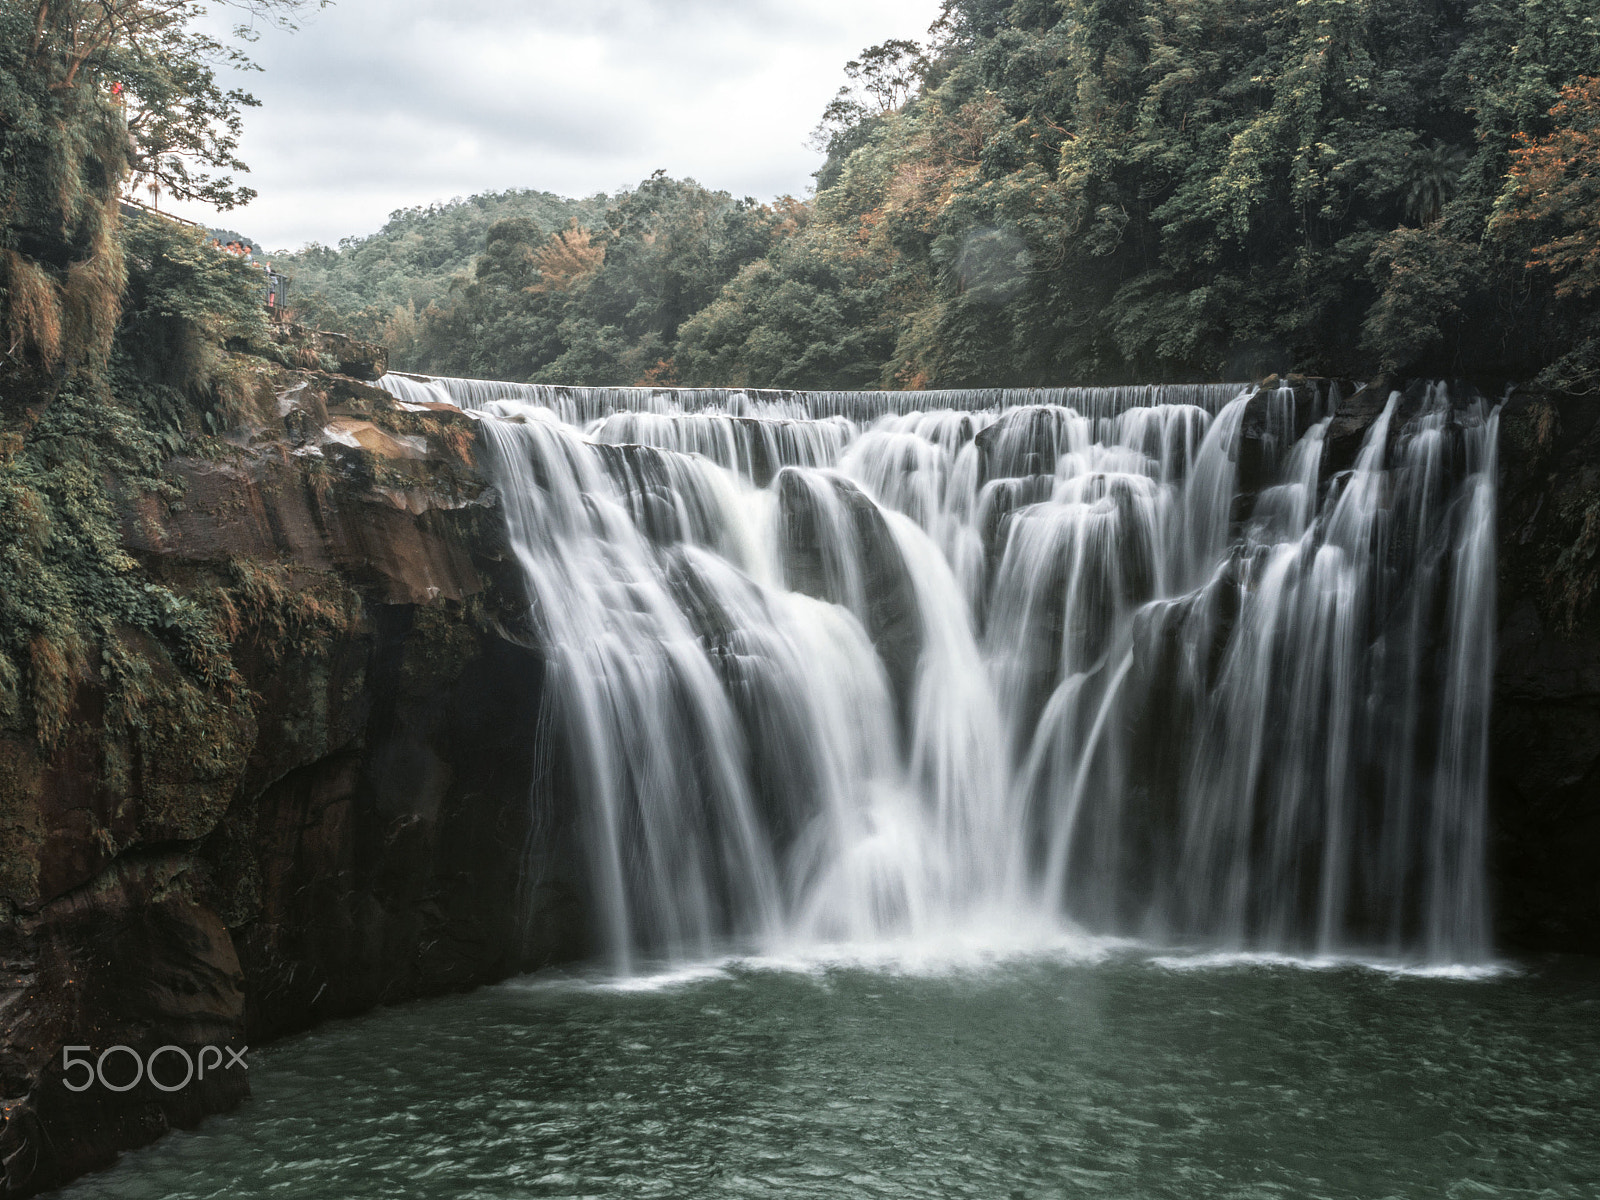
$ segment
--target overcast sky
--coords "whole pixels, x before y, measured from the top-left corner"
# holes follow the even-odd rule
[[[394,209],[486,191],[526,186],[578,197],[633,185],[659,167],[736,195],[803,194],[821,158],[805,144],[825,105],[844,80],[843,63],[865,47],[893,36],[924,39],[940,0],[340,0],[305,19],[298,34],[265,31],[252,50],[263,71],[238,80],[263,103],[247,111],[241,150],[259,199],[221,217],[200,206],[162,203],[182,215],[239,229],[271,251],[374,232]]]

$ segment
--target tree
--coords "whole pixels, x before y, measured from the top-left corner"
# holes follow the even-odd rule
[[[868,99],[873,111],[878,114],[898,109],[910,99],[925,76],[929,63],[925,49],[916,42],[904,39],[891,39],[863,50],[860,58],[846,62],[845,73]]]
[[[1437,146],[1414,153],[1407,177],[1406,208],[1408,216],[1424,226],[1431,225],[1440,218],[1445,206],[1455,195],[1470,156],[1463,146]]]
[[[926,78],[931,62],[927,49],[907,39],[892,39],[868,48],[845,65],[845,73],[851,83],[841,87],[825,109],[810,144],[828,157],[816,176],[819,190],[832,185],[838,178],[838,168],[847,156],[865,143],[880,118],[905,106]]]
[[[113,105],[123,110],[130,144],[129,164],[136,184],[183,199],[199,199],[225,209],[247,202],[255,192],[233,184],[232,177],[208,175],[203,168],[247,170],[234,154],[241,128],[240,109],[258,103],[244,90],[220,88],[214,69],[223,63],[248,69],[253,65],[242,51],[195,31],[190,24],[207,6],[192,0],[31,0],[32,20],[23,69],[50,93],[102,88]],[[331,0],[219,0],[242,14],[292,28],[292,15],[308,7],[323,7]]]
[[[1529,248],[1529,269],[1548,271],[1554,279],[1557,297],[1586,297],[1600,289],[1600,77],[1584,76],[1562,90],[1560,101],[1549,111],[1553,129],[1541,138],[1519,133],[1509,176],[1508,193],[1498,220],[1502,231],[1516,225],[1532,226],[1536,243]]]
[[[1551,353],[1538,381],[1561,390],[1592,395],[1600,388],[1600,258],[1600,76],[1584,75],[1562,89],[1558,102],[1549,111],[1549,132],[1535,135],[1519,130],[1492,230],[1507,252],[1552,293],[1540,307],[1543,332]]]
[[[605,262],[605,245],[594,244],[590,230],[580,227],[574,217],[567,228],[552,235],[536,256],[540,282],[532,286],[534,290],[546,292],[568,292],[599,270]]]
[[[118,199],[130,178],[166,194],[231,207],[254,196],[225,172],[245,169],[236,156],[240,109],[255,102],[246,92],[221,88],[215,74],[221,64],[248,65],[247,56],[193,30],[192,22],[206,7],[191,0],[0,0],[0,280],[8,337],[4,353],[13,363],[105,365],[125,275],[117,237]],[[227,0],[227,5],[249,16],[285,23],[298,11],[328,0]]]

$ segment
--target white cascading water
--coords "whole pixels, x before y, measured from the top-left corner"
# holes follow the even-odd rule
[[[622,971],[641,953],[688,959],[732,943],[767,946],[934,936],[964,927],[1076,927],[1154,939],[1302,953],[1372,952],[1430,962],[1480,962],[1490,953],[1484,873],[1487,720],[1493,633],[1496,412],[1444,392],[1391,397],[1350,468],[1323,478],[1324,442],[1338,395],[1232,385],[1011,391],[826,393],[560,387],[388,376],[381,383],[403,403],[447,402],[475,412],[530,594],[532,624],[549,664],[547,694],[584,815],[589,877],[606,949]]]

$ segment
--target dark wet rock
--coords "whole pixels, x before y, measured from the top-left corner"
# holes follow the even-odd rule
[[[1518,393],[1506,403],[1501,417],[1500,620],[1491,741],[1491,858],[1501,943],[1511,949],[1600,953],[1600,759],[1600,457],[1600,406],[1593,400]]]
[[[1204,651],[1210,671],[1204,686],[1213,686],[1238,614],[1240,588],[1236,580],[1220,577],[1206,587],[1179,598],[1149,605],[1139,613],[1131,646],[1134,660],[1124,687],[1129,701],[1127,787],[1131,801],[1108,813],[1089,806],[1100,841],[1118,846],[1119,869],[1103,873],[1087,862],[1083,873],[1109,894],[1102,897],[1080,897],[1104,928],[1137,928],[1147,914],[1175,900],[1165,890],[1179,860],[1184,796],[1193,766],[1188,751],[1203,711],[1191,680],[1190,657]]]
[[[128,1046],[143,1059],[162,1046],[175,1046],[195,1059],[207,1046],[245,1050],[245,978],[228,928],[205,899],[209,873],[190,853],[175,851],[124,855],[90,882],[0,925],[0,1014],[6,1033],[0,1045],[0,1079],[5,1121],[0,1126],[1,1195],[24,1195],[60,1184],[85,1171],[107,1166],[119,1150],[141,1146],[173,1128],[194,1128],[207,1114],[233,1107],[250,1092],[246,1068],[214,1069],[169,1092],[186,1074],[182,1054],[170,1050],[157,1058],[155,1083],[146,1075],[126,1091],[113,1091],[97,1083],[79,1092],[84,1067],[65,1068],[63,1047],[89,1047],[72,1053],[97,1064],[110,1046]],[[118,1050],[103,1061],[105,1078],[114,1085],[134,1082],[133,1056]]]
[[[821,802],[823,781],[815,776],[815,759],[808,744],[810,730],[796,718],[796,700],[787,674],[765,655],[761,644],[750,637],[697,567],[697,562],[679,548],[666,556],[672,590],[731,697],[753,762],[767,765],[767,769],[754,772],[750,781],[770,845],[779,858],[800,835]],[[753,581],[745,580],[744,602],[765,613],[766,595]]]
[[[1000,479],[1044,475],[1053,477],[1059,456],[1068,449],[1067,428],[1070,419],[1066,410],[1042,406],[1026,406],[1009,410],[975,436],[981,462],[980,483]]]
[[[374,381],[386,374],[388,362],[388,350],[379,344],[361,341],[340,333],[314,330],[294,323],[282,323],[272,325],[270,332],[273,347],[284,364],[293,367],[339,373],[357,380]]]
[[[559,785],[546,749],[526,733],[537,726],[544,670],[536,652],[458,628],[439,610],[397,606],[376,612],[357,736],[279,776],[237,805],[200,851],[220,877],[237,882],[225,899],[246,976],[246,1031],[257,1041],[385,1004],[485,983],[587,950],[568,814],[555,803]]]
[[[1325,477],[1353,467],[1371,426],[1381,415],[1390,395],[1397,387],[1399,381],[1390,376],[1380,375],[1344,399],[1335,413],[1325,437],[1322,473]]]
[[[30,1195],[235,1103],[248,1091],[237,1071],[174,1091],[72,1092],[61,1084],[62,1047],[242,1045],[374,1006],[483,983],[588,949],[570,833],[565,765],[548,740],[527,736],[538,724],[544,666],[516,632],[527,609],[493,490],[475,466],[475,421],[453,409],[407,412],[359,380],[239,358],[255,387],[213,457],[170,460],[171,489],[155,495],[109,480],[133,568],[200,605],[225,607],[242,701],[203,728],[158,720],[137,743],[108,716],[108,684],[91,668],[76,683],[66,736],[52,748],[0,717],[0,1093],[0,1195]],[[167,651],[137,631],[115,632],[163,680]]]
[[[732,419],[740,430],[750,452],[749,470],[751,480],[756,487],[764,488],[769,485],[773,477],[783,464],[774,461],[768,447],[762,420],[754,418],[738,417]]]
[[[858,616],[884,664],[903,724],[909,720],[922,641],[921,623],[914,587],[902,556],[881,511],[865,494],[842,476],[812,476],[830,486],[849,514],[848,544],[830,548],[825,519],[818,510],[816,496],[798,470],[786,469],[777,476],[783,536],[784,570],[791,589],[850,608],[864,605]],[[849,555],[860,568],[860,597],[846,595],[829,558],[837,551]]]
[[[997,565],[1005,544],[1007,529],[1011,518],[1018,510],[1051,499],[1054,489],[1055,480],[1053,475],[1035,475],[1015,478],[996,479],[987,485],[982,497],[983,504],[981,534],[991,569]]]
[[[692,470],[674,470],[674,465],[687,468],[686,456],[650,445],[597,443],[593,448],[625,503],[636,526],[657,545],[666,546],[679,542],[714,544],[720,530],[721,516],[712,495],[696,485],[698,481]]]
[[[1241,495],[1252,497],[1276,479],[1294,445],[1310,428],[1321,412],[1330,387],[1328,380],[1291,375],[1284,379],[1274,376],[1264,380],[1247,404],[1241,421],[1237,465],[1237,486]]]

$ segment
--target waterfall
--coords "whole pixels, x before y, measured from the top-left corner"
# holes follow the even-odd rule
[[[588,879],[605,948],[623,971],[642,953],[687,959],[727,946],[931,937],[981,921],[1320,955],[1360,952],[1434,962],[1475,962],[1490,953],[1484,867],[1487,723],[1493,636],[1497,411],[1440,387],[1390,398],[1348,470],[1323,469],[1337,390],[1239,385],[864,393],[558,387],[388,375],[381,383],[404,404],[447,402],[475,412],[530,600],[529,624],[549,661],[546,701],[583,814]]]

